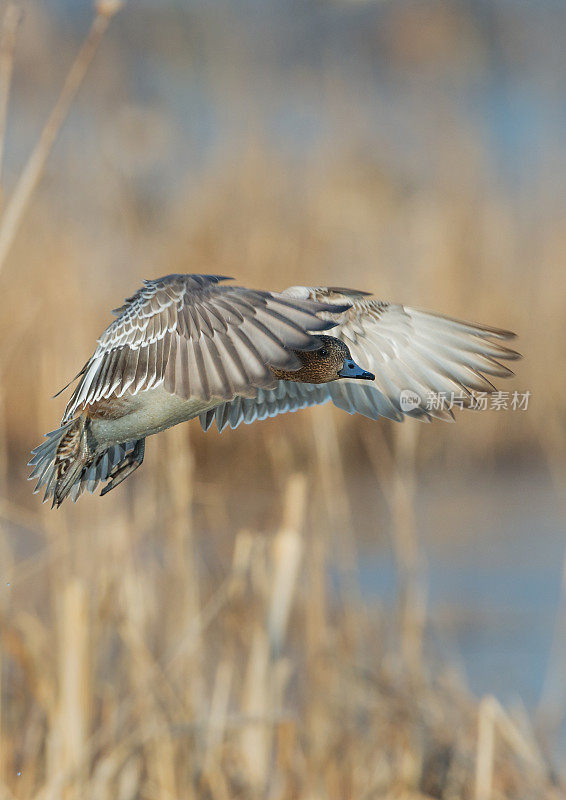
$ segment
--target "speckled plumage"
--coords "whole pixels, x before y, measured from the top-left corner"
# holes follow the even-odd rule
[[[199,416],[204,431],[215,421],[219,430],[329,401],[349,413],[400,420],[406,415],[426,420],[453,416],[447,409],[426,407],[427,392],[460,392],[470,399],[472,390],[490,391],[494,388],[485,375],[503,377],[513,373],[500,361],[517,358],[519,354],[500,343],[514,336],[506,331],[463,322],[375,299],[364,292],[333,287],[292,287],[279,294],[221,284],[224,278],[204,275],[173,275],[147,282],[115,312],[119,316],[100,337],[96,351],[77,376],[78,382],[67,405],[60,428],[32,452],[33,477],[58,506],[67,495],[74,500],[86,489],[92,492],[99,481],[108,480],[103,492],[114,487],[142,463],[146,437],[180,422]],[[407,389],[420,396],[421,402],[409,410],[403,409],[399,395]],[[321,360],[321,332],[330,329],[333,337],[328,356]],[[353,372],[336,369],[351,356]],[[342,380],[346,377],[364,377],[376,380]]]

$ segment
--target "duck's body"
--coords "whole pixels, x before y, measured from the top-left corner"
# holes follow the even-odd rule
[[[96,351],[78,375],[79,381],[67,405],[60,428],[47,435],[47,441],[33,451],[33,476],[58,506],[67,495],[75,500],[85,488],[92,492],[99,481],[109,480],[101,493],[111,490],[142,463],[146,437],[198,416],[205,431],[215,420],[219,430],[328,401],[351,413],[402,420],[405,414],[422,419],[453,417],[450,410],[427,407],[426,392],[462,392],[471,401],[471,390],[490,391],[494,388],[484,375],[506,376],[513,373],[499,362],[519,355],[496,342],[514,336],[508,332],[461,322],[368,298],[366,293],[346,289],[294,287],[279,294],[223,285],[219,276],[173,275],[148,282],[117,311],[118,317],[100,337]],[[404,409],[401,395],[408,389],[419,397],[419,403]],[[333,336],[320,334],[331,327]],[[353,356],[373,373],[355,363]]]
[[[123,443],[156,434],[177,424],[188,421],[216,407],[223,401],[218,397],[207,401],[196,399],[186,399],[167,392],[162,385],[135,395],[126,395],[120,398],[114,397],[99,401],[86,409],[84,413],[88,419],[92,434],[101,447],[106,448],[117,443]]]

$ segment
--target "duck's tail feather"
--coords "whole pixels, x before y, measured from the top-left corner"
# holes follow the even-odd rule
[[[59,506],[67,496],[74,502],[85,490],[93,494],[99,482],[107,479],[110,473],[126,456],[134,448],[134,442],[114,445],[105,451],[94,456],[88,442],[85,417],[81,416],[63,425],[58,429],[46,434],[46,440],[34,449],[29,464],[33,469],[28,479],[37,481],[34,492],[38,492],[45,486],[43,502],[53,497],[53,506]]]

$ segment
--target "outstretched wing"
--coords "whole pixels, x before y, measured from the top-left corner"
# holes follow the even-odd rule
[[[333,306],[333,311],[320,313],[337,324],[331,333],[347,344],[355,361],[376,375],[373,382],[345,379],[317,386],[284,381],[275,389],[255,394],[257,399],[235,400],[201,416],[201,423],[206,430],[215,418],[220,430],[228,424],[234,427],[241,423],[332,400],[335,405],[351,414],[359,413],[374,420],[381,416],[401,422],[405,415],[427,420],[433,417],[448,419],[454,417],[448,403],[455,395],[463,405],[472,405],[472,391],[491,392],[495,388],[487,377],[507,377],[514,373],[500,362],[520,358],[519,354],[500,343],[515,337],[511,332],[466,322],[378,300],[361,291],[326,287],[297,287],[285,290],[282,294],[295,300],[323,302]],[[404,402],[405,393],[410,393],[411,403]],[[350,306],[345,310],[339,308],[346,303]]]
[[[336,323],[329,317],[323,319],[317,314],[333,309],[329,304],[267,292],[219,284],[227,278],[211,275],[178,275],[148,281],[115,312],[119,316],[101,336],[94,354],[78,375],[79,381],[65,410],[63,425],[77,410],[104,398],[133,394],[163,384],[166,390],[184,398],[229,400],[236,396],[255,395],[256,387],[275,386],[275,381],[268,365],[287,370],[295,370],[301,365],[290,350],[315,348],[317,342],[310,333],[328,329]]]
[[[282,294],[296,300],[311,300],[339,305],[349,302],[351,308],[331,314],[322,313],[338,323],[331,333],[349,345],[354,360],[375,374],[375,382],[338,381],[328,386],[334,404],[351,413],[358,412],[375,419],[381,415],[399,421],[405,416],[451,418],[450,412],[429,402],[430,397],[463,397],[463,405],[472,404],[471,392],[492,392],[495,388],[487,377],[508,377],[514,373],[501,362],[519,358],[520,354],[500,343],[512,339],[515,335],[508,331],[462,321],[396,304],[390,304],[358,291],[328,287],[291,287]],[[404,391],[420,398],[420,402],[411,409],[400,400]]]
[[[202,429],[206,432],[215,421],[220,433],[228,426],[235,430],[243,421],[247,424],[275,416],[282,413],[298,411],[310,406],[323,404],[331,399],[328,389],[329,384],[310,384],[299,382],[279,380],[274,388],[270,389],[258,388],[253,397],[236,397],[231,401],[223,403],[199,416]]]

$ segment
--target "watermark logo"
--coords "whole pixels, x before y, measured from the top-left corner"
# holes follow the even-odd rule
[[[422,400],[421,396],[413,390],[405,389],[400,392],[399,402],[401,410],[405,413],[407,413],[421,406]]]
[[[520,392],[516,391],[472,392],[468,393],[462,392],[427,392],[424,398],[412,389],[405,389],[400,392],[399,399],[400,408],[406,414],[419,407],[426,411],[459,409],[468,408],[483,411],[487,410],[498,411],[504,410],[519,411],[527,411],[531,395],[531,391]]]

